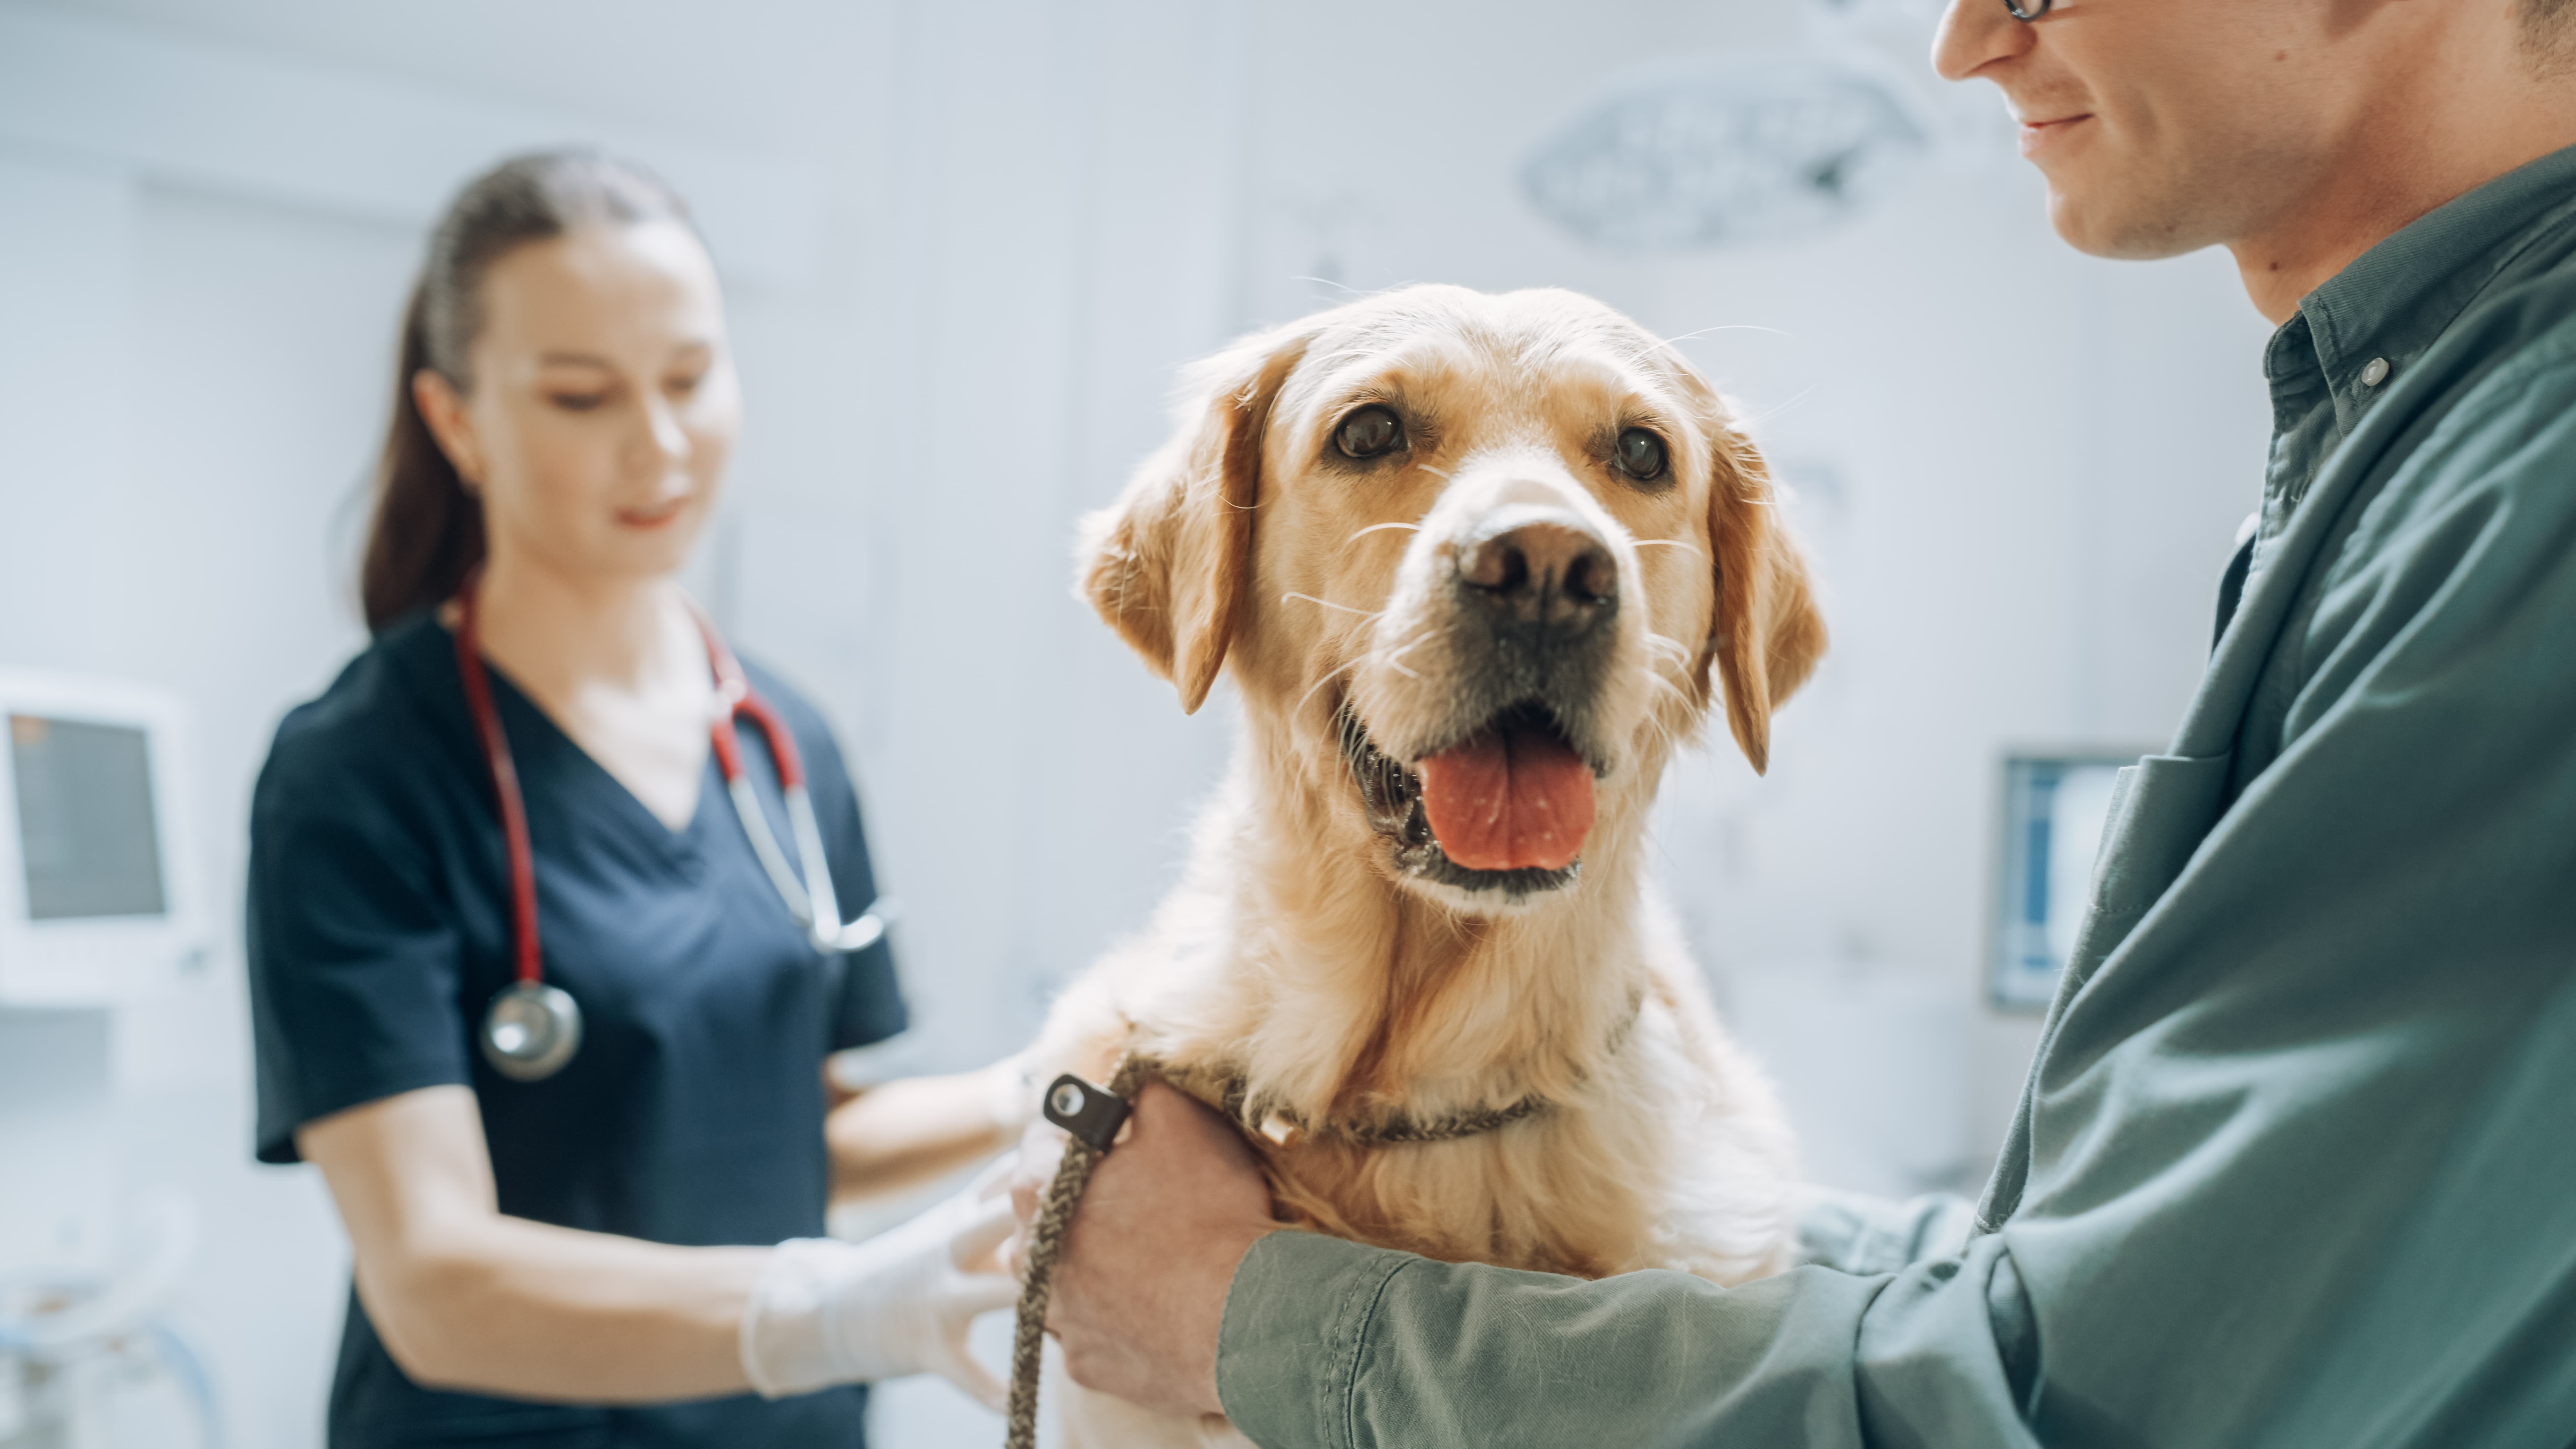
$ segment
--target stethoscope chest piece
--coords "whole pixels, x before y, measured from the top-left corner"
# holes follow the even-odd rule
[[[537,981],[521,981],[495,994],[488,1009],[479,1038],[483,1055],[496,1071],[515,1081],[534,1082],[553,1076],[574,1056],[582,1039],[581,1011],[571,996],[559,988]]]

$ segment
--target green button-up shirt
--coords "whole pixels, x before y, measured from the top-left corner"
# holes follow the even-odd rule
[[[2562,1449],[2576,1439],[2576,264],[2576,150],[2536,161],[2410,224],[2306,299],[2267,357],[2278,421],[2250,574],[2173,748],[2124,772],[2089,910],[2002,1155],[1974,1218],[1953,1204],[1823,1208],[1805,1225],[1813,1264],[1732,1291],[1663,1271],[1593,1282],[1423,1259],[1304,1233],[1274,1233],[1240,1267],[1226,1307],[1218,1380],[1233,1421],[1268,1449],[1470,1446],[2525,1446]]]

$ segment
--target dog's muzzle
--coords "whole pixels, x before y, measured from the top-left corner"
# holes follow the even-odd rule
[[[1577,514],[1561,508],[1516,503],[1493,509],[1463,533],[1448,553],[1445,620],[1450,723],[1404,761],[1386,754],[1347,707],[1341,719],[1342,743],[1373,827],[1392,840],[1399,869],[1439,884],[1520,896],[1564,886],[1577,876],[1580,850],[1593,822],[1593,778],[1607,771],[1603,753],[1589,744],[1596,706],[1611,662],[1619,597],[1619,568],[1609,548]]]

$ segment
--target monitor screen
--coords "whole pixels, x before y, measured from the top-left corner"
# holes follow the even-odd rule
[[[10,714],[11,757],[29,917],[33,920],[157,916],[167,913],[146,732],[136,726]]]
[[[2014,757],[2006,761],[2004,839],[1996,902],[1998,919],[1989,974],[1990,994],[1999,1006],[2043,1010],[2051,1000],[2089,902],[2094,864],[2120,769],[2136,757]]]

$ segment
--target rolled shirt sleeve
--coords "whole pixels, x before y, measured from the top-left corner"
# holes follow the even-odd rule
[[[1974,1205],[1951,1194],[1929,1194],[1902,1201],[1818,1187],[1806,1188],[1797,1211],[1800,1261],[1853,1273],[1892,1273],[1916,1262],[1955,1254],[1967,1242],[1975,1222]]]
[[[1643,1272],[1594,1281],[1429,1260],[1292,1230],[1266,1237],[1247,1258],[1229,1295],[1219,1365],[1221,1397],[1235,1424],[1267,1449],[1366,1449],[1371,1446],[2030,1444],[1988,1316],[1988,1288],[2004,1255],[1992,1238],[1961,1259],[1936,1260],[1894,1274],[1858,1275],[1813,1266],[1729,1290],[1678,1272]]]

